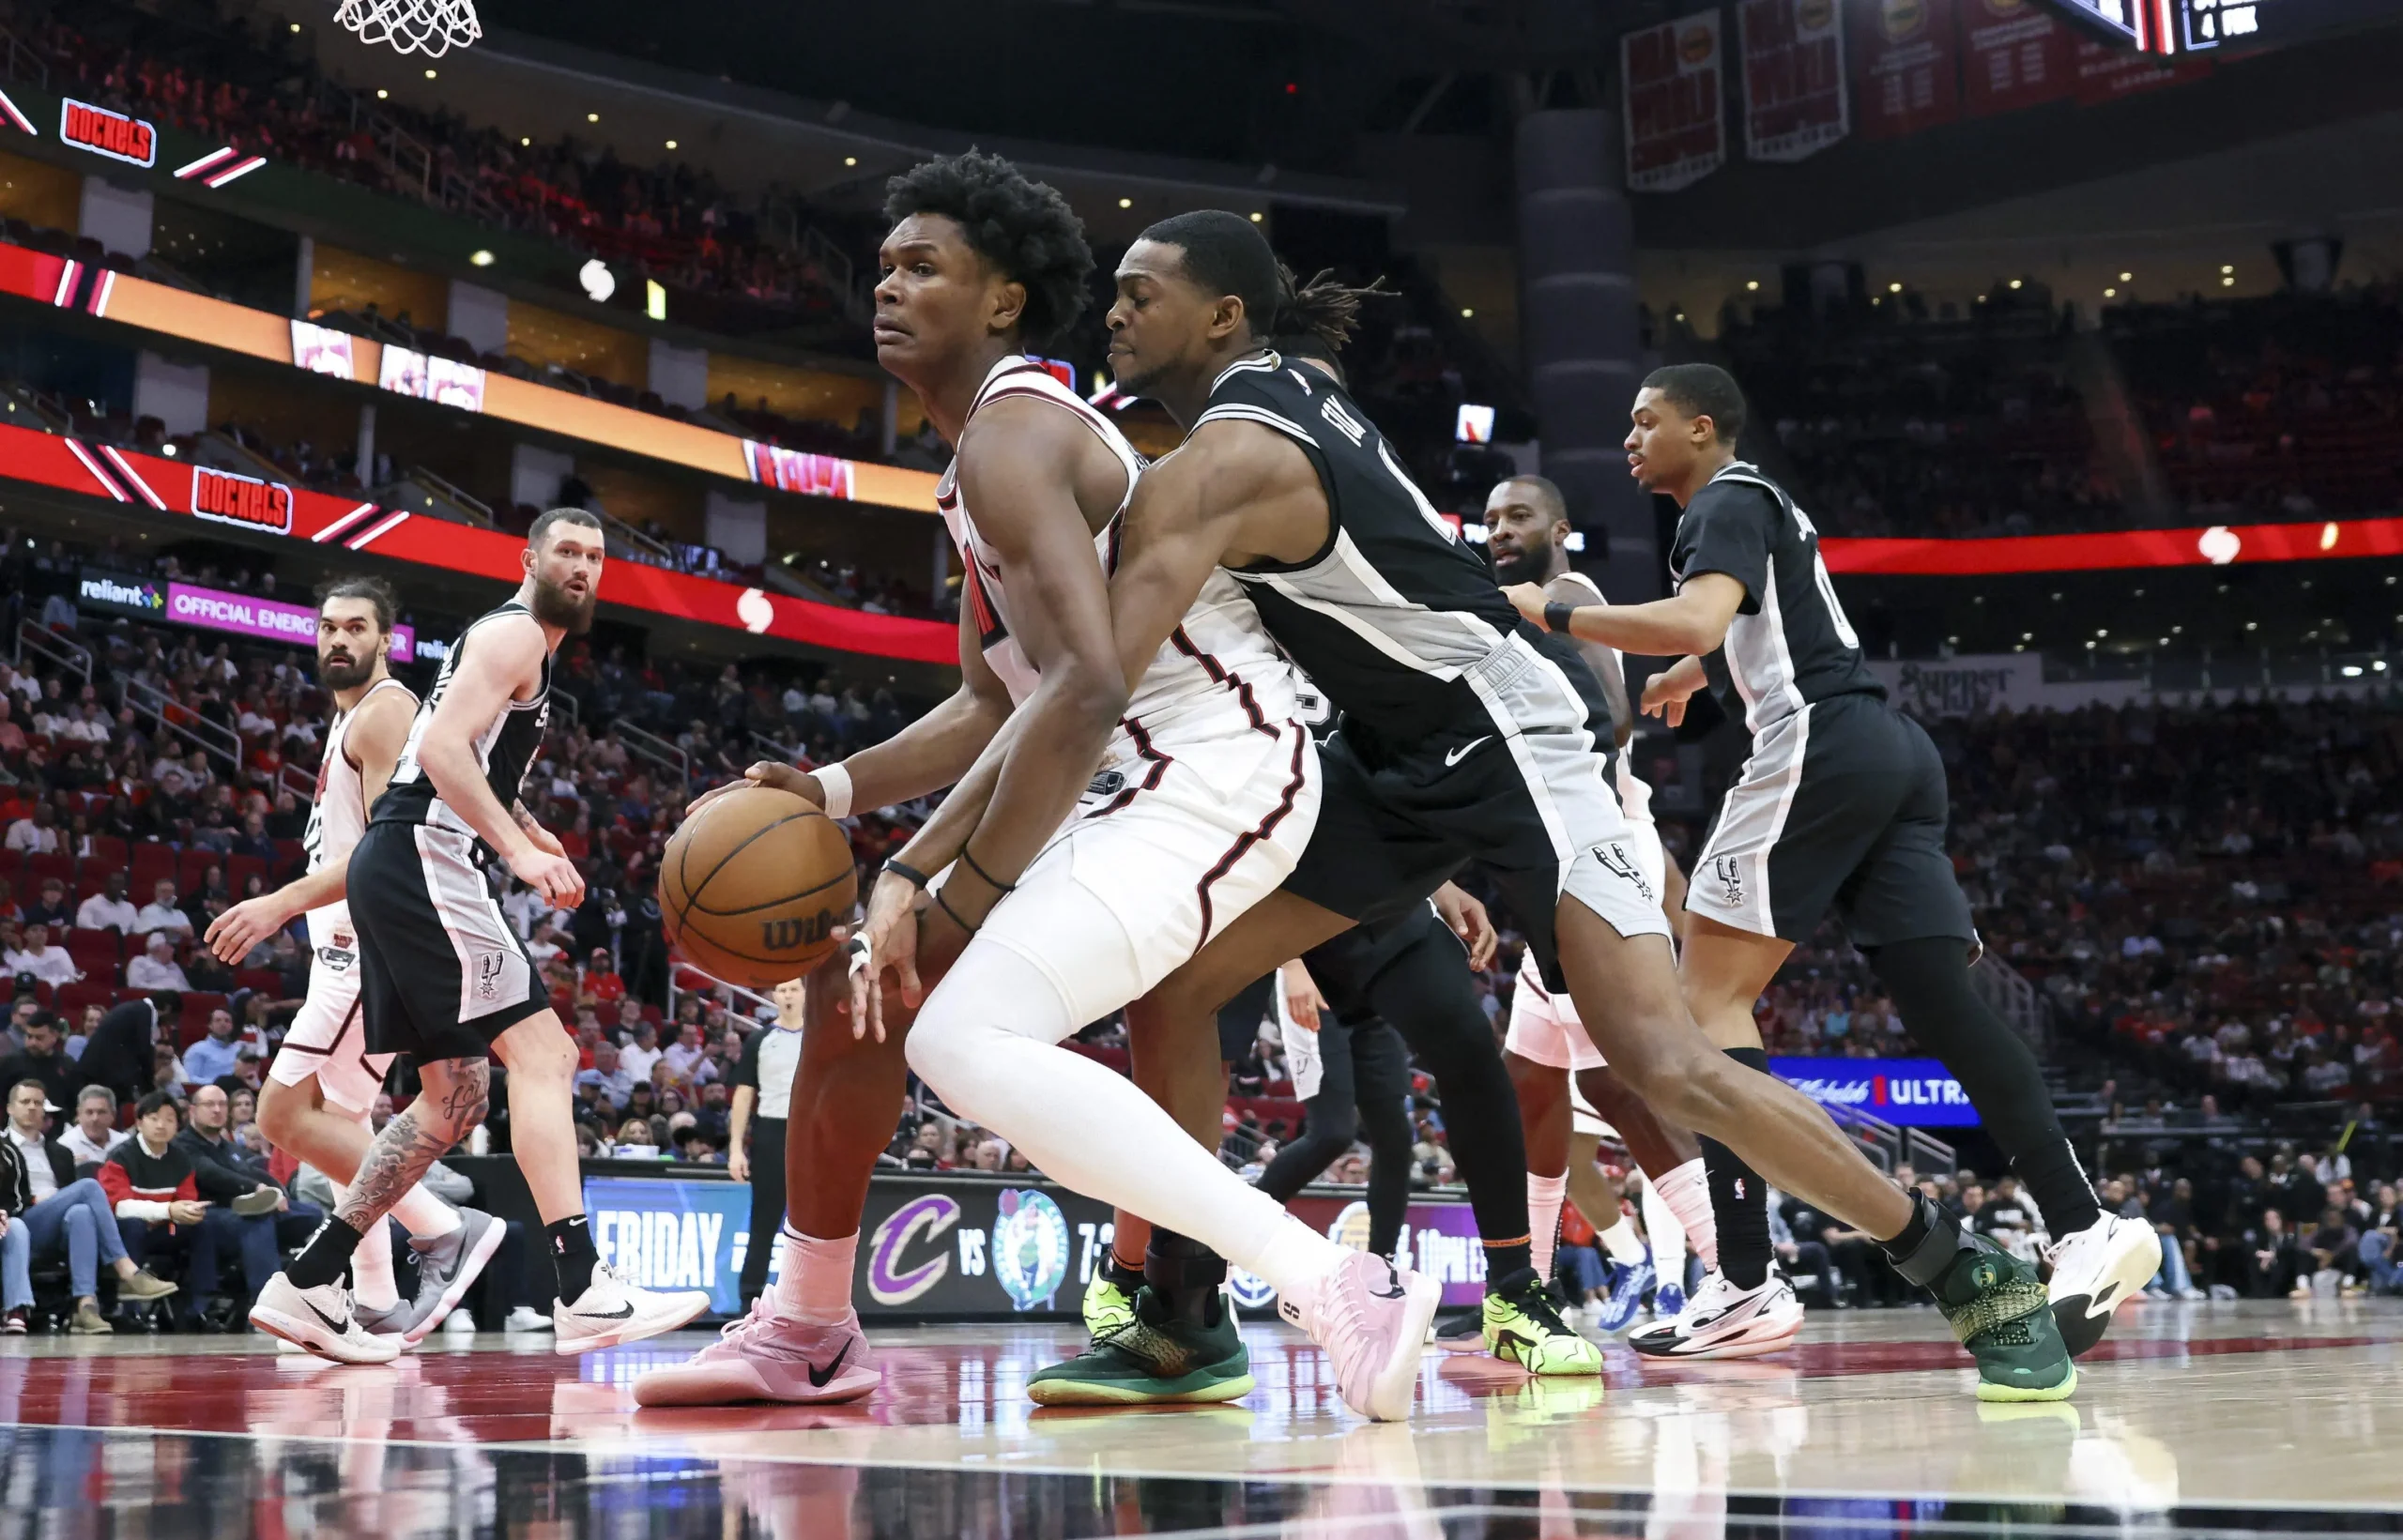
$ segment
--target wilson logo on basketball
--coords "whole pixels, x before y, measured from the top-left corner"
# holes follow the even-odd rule
[[[290,487],[201,466],[194,466],[191,511],[201,517],[280,534],[291,533],[295,499]]]
[[[769,920],[761,922],[762,946],[771,953],[788,953],[826,940],[837,920],[833,911],[821,911],[805,917]]]

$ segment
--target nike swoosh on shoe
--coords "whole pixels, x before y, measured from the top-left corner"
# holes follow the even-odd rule
[[[629,1302],[615,1312],[570,1312],[575,1319],[593,1320],[620,1320],[631,1319],[635,1313],[635,1306]]]
[[[329,1317],[315,1307],[314,1304],[304,1300],[302,1303],[309,1311],[329,1330],[339,1335],[347,1334],[350,1323],[348,1317],[339,1319]]]
[[[815,1365],[807,1365],[807,1376],[814,1388],[824,1388],[837,1372],[847,1357],[850,1342],[847,1341],[821,1372]]]

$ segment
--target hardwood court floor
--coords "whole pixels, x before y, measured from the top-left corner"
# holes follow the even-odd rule
[[[1091,1412],[1038,1410],[1022,1398],[1025,1375],[1076,1344],[1064,1324],[942,1327],[878,1334],[886,1390],[849,1408],[640,1411],[625,1389],[636,1374],[698,1346],[698,1334],[567,1361],[542,1337],[438,1338],[396,1366],[347,1368],[267,1352],[260,1337],[31,1338],[0,1343],[0,1533],[51,1536],[458,1535],[1059,1537],[1122,1533],[1318,1536],[1619,1535],[1676,1540],[1783,1534],[2345,1532],[2403,1532],[2403,1301],[2132,1305],[2083,1366],[2084,1385],[2067,1406],[1990,1408],[1970,1397],[1970,1372],[1932,1310],[1814,1315],[1797,1352],[1743,1364],[1662,1366],[1613,1345],[1601,1381],[1533,1381],[1483,1357],[1426,1356],[1417,1417],[1407,1425],[1368,1426],[1339,1408],[1317,1350],[1278,1326],[1248,1330],[1260,1388],[1243,1403],[1203,1410]]]

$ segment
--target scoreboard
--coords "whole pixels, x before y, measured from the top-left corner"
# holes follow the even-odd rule
[[[2227,47],[2273,46],[2302,41],[2339,29],[2403,19],[2403,4],[2395,0],[2050,0],[2058,10],[2135,49],[2165,54],[2197,53]]]

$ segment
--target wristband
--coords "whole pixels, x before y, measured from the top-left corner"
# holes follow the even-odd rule
[[[852,812],[853,789],[851,779],[841,762],[837,762],[820,768],[811,772],[818,781],[824,798],[823,810],[828,817],[838,820],[849,816]]]
[[[1576,607],[1565,602],[1555,601],[1547,602],[1544,608],[1544,622],[1548,631],[1567,635],[1570,633],[1570,618]]]
[[[901,877],[914,887],[923,890],[927,888],[929,879],[926,875],[895,858],[888,858],[884,864],[883,870]]]
[[[1016,885],[1003,882],[991,876],[973,856],[972,851],[963,846],[959,859],[981,879],[1004,895],[1014,892]]]
[[[962,931],[972,936],[978,930],[978,926],[968,923],[947,901],[941,891],[936,891],[932,895],[935,903],[942,909]]]

